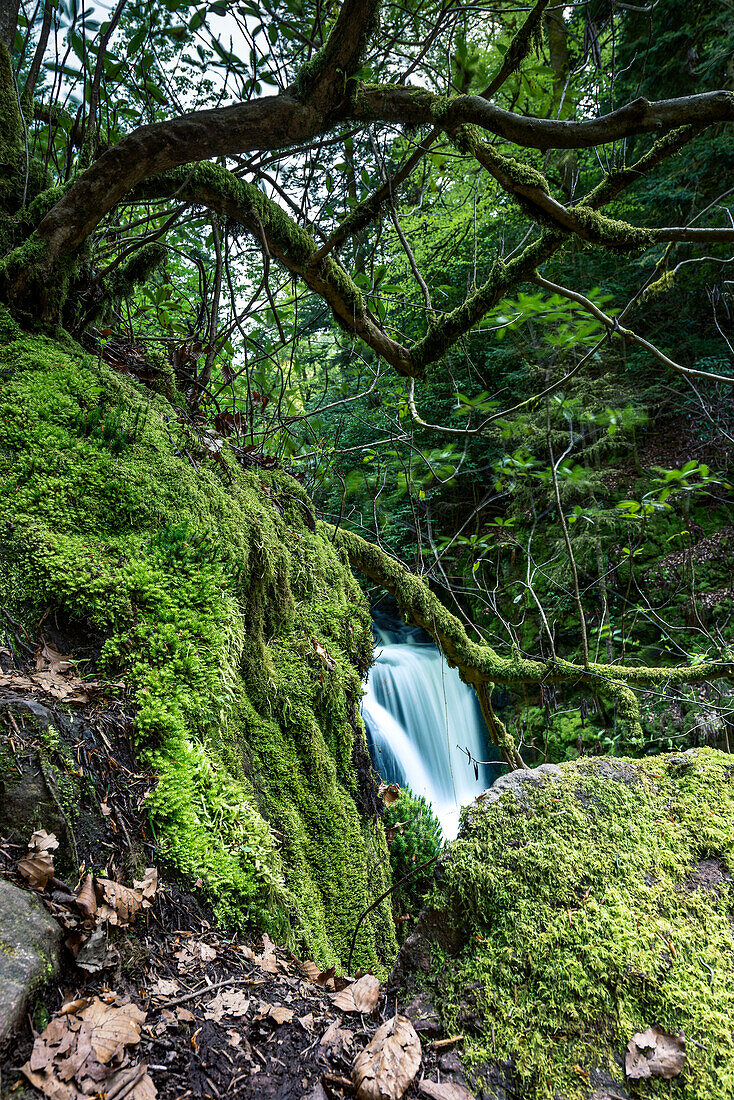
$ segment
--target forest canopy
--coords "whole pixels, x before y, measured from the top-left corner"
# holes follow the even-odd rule
[[[552,4],[379,3],[367,0],[187,4],[177,0],[92,7],[74,0],[0,0],[0,296],[9,325],[71,337],[115,369],[178,394],[188,418],[216,456],[224,446],[248,469],[285,464],[308,488],[317,518],[365,579],[392,594],[404,616],[428,630],[477,691],[490,732],[510,766],[590,751],[645,751],[727,736],[734,707],[732,688],[731,451],[734,338],[731,310],[734,19],[727,3]]]

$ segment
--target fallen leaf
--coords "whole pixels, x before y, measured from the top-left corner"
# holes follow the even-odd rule
[[[98,973],[116,964],[119,960],[119,953],[116,948],[108,943],[107,936],[103,928],[98,928],[91,935],[88,940],[83,943],[76,954],[76,965],[89,973]]]
[[[55,675],[59,673],[65,672],[72,668],[74,663],[70,657],[63,656],[53,644],[43,640],[40,648],[36,654],[35,667],[37,672],[49,672]]]
[[[387,806],[394,804],[398,800],[400,793],[400,787],[396,784],[392,784],[380,783],[378,789],[378,795]]]
[[[313,983],[323,988],[333,990],[334,986],[335,966],[323,971],[312,960],[308,960],[300,964],[305,977]]]
[[[241,1046],[242,1040],[242,1034],[234,1030],[228,1030],[226,1034],[228,1038],[230,1046],[237,1047]]]
[[[122,1095],[128,1100],[155,1100],[156,1089],[147,1073],[147,1064],[125,1065],[128,1054],[127,1048],[136,1046],[140,1038],[140,1028],[145,1019],[145,1013],[132,1004],[118,1004],[115,994],[108,994],[105,1001],[99,997],[78,999],[65,1004],[61,1013],[52,1019],[41,1035],[36,1037],[28,1062],[21,1068],[27,1080],[52,1100],[73,1100],[94,1095],[105,1095],[111,1100]]]
[[[33,853],[50,852],[55,851],[59,846],[59,842],[54,833],[49,834],[45,829],[41,829],[34,832],[29,840],[28,847]]]
[[[376,1007],[379,999],[380,985],[379,981],[374,975],[366,974],[355,982],[339,992],[330,995],[332,1003],[338,1008],[345,1012],[372,1013]]]
[[[187,1009],[181,1006],[178,1006],[175,1011],[176,1017],[179,1022],[192,1022],[196,1019],[194,1013]]]
[[[205,964],[214,960],[217,956],[216,950],[204,942],[199,940],[188,940],[180,950],[175,953],[175,958],[177,959],[180,971],[188,969],[197,963]]]
[[[109,879],[97,878],[97,886],[101,892],[105,903],[99,907],[97,915],[99,919],[103,921],[107,920],[110,924],[124,926],[130,924],[143,906],[143,897],[140,890],[132,889]]]
[[[305,1030],[310,1033],[314,1031],[314,1018],[313,1013],[309,1013],[302,1016],[298,1017],[298,1021]]]
[[[325,647],[315,637],[311,637],[311,641],[315,652],[327,669],[334,670],[336,667],[334,660],[330,657]]]
[[[80,1011],[91,1003],[91,997],[83,997],[64,1003],[59,1011],[59,1015],[65,1015],[70,1013],[74,1014]]]
[[[206,1007],[204,1014],[205,1019],[212,1020],[218,1023],[225,1016],[244,1017],[249,1010],[250,1000],[241,991],[233,990],[227,990],[216,994]]]
[[[84,880],[76,896],[76,903],[77,907],[88,920],[94,917],[97,907],[97,902],[94,890],[94,882],[92,874],[88,874]]]
[[[420,1067],[422,1052],[420,1041],[411,1023],[406,1016],[396,1015],[380,1027],[364,1050],[357,1055],[352,1071],[352,1079],[356,1087],[357,1100],[399,1100],[403,1095],[415,1077]]]
[[[160,978],[150,987],[150,991],[153,995],[166,997],[170,997],[179,991],[179,983],[174,980]]]
[[[52,853],[60,846],[55,834],[42,830],[34,831],[28,843],[28,855],[19,860],[17,864],[17,870],[33,889],[44,890],[48,882],[54,875],[54,858]]]
[[[340,1057],[344,1055],[351,1056],[351,1052],[353,1041],[353,1037],[352,1032],[342,1027],[339,1020],[335,1020],[327,1029],[322,1036],[320,1042],[320,1046],[326,1054],[335,1057]]]
[[[119,1005],[108,1005],[96,997],[93,1002],[78,1014],[82,1020],[92,1026],[91,1044],[98,1060],[103,1064],[110,1061],[118,1051],[120,1047],[138,1044],[140,1037],[140,1028],[146,1017],[146,1013],[133,1004]]]
[[[441,1083],[437,1083],[423,1079],[419,1084],[418,1088],[420,1093],[434,1100],[475,1100],[474,1094],[462,1085],[447,1082]]]
[[[142,880],[134,880],[133,886],[143,895],[142,908],[149,908],[156,893],[158,888],[158,872],[156,868],[147,868]]]
[[[275,952],[275,946],[266,933],[263,936],[263,951],[261,955],[253,955],[253,961],[262,969],[269,973],[276,974],[281,970],[289,969],[283,964],[279,965]]]
[[[682,1036],[670,1035],[656,1025],[643,1032],[633,1035],[627,1046],[625,1061],[625,1070],[628,1078],[632,1080],[648,1079],[658,1077],[669,1080],[679,1075],[684,1067],[686,1059],[686,1041]]]
[[[271,1019],[278,1025],[291,1022],[295,1014],[294,1010],[281,1005],[274,1005],[260,1002],[260,1012],[257,1018],[261,1020],[264,1019]]]
[[[19,873],[33,889],[44,890],[48,882],[54,875],[53,857],[48,853],[40,853],[36,855],[31,855],[18,861],[17,868]]]

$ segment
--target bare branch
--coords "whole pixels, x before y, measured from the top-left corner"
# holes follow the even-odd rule
[[[676,362],[654,345],[630,329],[620,325],[618,319],[609,316],[584,295],[549,280],[537,274],[531,279],[535,284],[550,292],[566,298],[580,305],[606,327],[611,335],[637,344],[652,354],[658,360],[678,373],[689,378],[699,378],[707,381],[723,383],[734,387],[734,376],[726,376],[686,367]]]

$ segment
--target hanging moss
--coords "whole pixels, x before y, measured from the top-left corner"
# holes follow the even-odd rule
[[[430,948],[433,970],[429,983],[449,1034],[464,1033],[464,1058],[471,1075],[497,1082],[506,1076],[507,1089],[529,1100],[586,1100],[601,1085],[616,1095],[615,1083],[638,1095],[622,1073],[624,1051],[632,1035],[653,1025],[686,1037],[686,1065],[679,1078],[644,1082],[644,1096],[678,1096],[682,1100],[713,1100],[734,1094],[734,935],[730,916],[734,865],[734,786],[730,755],[701,749],[642,761],[580,760],[547,773],[528,773],[528,781],[497,798],[475,804],[465,814],[459,839],[450,846],[430,903],[456,935],[456,955],[448,955],[435,944]]]
[[[387,853],[382,825],[358,811],[361,791],[353,762],[356,741],[365,738],[358,712],[362,674],[372,658],[371,626],[367,606],[338,549],[304,524],[302,487],[280,471],[245,473],[224,455],[224,467],[207,458],[166,400],[86,356],[78,348],[39,338],[23,338],[2,347],[0,413],[0,602],[32,627],[49,608],[73,633],[101,642],[100,671],[133,701],[139,758],[158,778],[148,806],[162,858],[182,873],[202,880],[221,921],[267,929],[327,965],[343,959],[356,918],[387,885]],[[363,923],[356,964],[376,969],[389,964],[396,946],[388,902]]]

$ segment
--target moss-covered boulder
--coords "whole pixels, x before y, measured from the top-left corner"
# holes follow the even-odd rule
[[[734,949],[732,871],[734,867],[734,765],[731,757],[707,748],[642,760],[587,759],[508,776],[465,812],[462,829],[439,868],[432,904],[400,953],[396,975],[402,984],[421,989],[438,1007],[448,1034],[464,1034],[464,1069],[482,1097],[522,1096],[526,1100],[672,1095],[689,1100],[713,1100],[734,1095]],[[655,1027],[686,1042],[683,1072],[670,1079],[629,1080],[625,1073],[625,1052],[632,1037]]]
[[[8,330],[0,341],[0,604],[31,639],[45,621],[77,641],[76,653],[90,656],[89,670],[133,705],[138,759],[157,781],[147,807],[163,861],[192,881],[201,880],[221,921],[264,928],[325,964],[340,961],[360,913],[387,887],[388,853],[374,798],[359,708],[362,677],[372,658],[371,624],[365,601],[344,556],[315,525],[303,488],[283,471],[243,467],[177,405],[76,347]],[[355,964],[374,969],[391,962],[396,946],[388,903],[384,901],[361,925]]]

